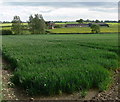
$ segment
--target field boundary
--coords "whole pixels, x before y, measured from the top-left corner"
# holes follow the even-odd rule
[[[48,33],[51,34],[96,34],[94,33]],[[107,32],[109,33],[103,32],[105,33],[97,33],[100,34],[111,34],[116,33],[114,34],[120,33],[120,32]]]

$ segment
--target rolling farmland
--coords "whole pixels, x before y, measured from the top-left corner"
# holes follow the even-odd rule
[[[51,33],[55,33],[59,34],[64,33],[91,33],[91,31],[90,27],[80,27],[82,28],[78,27],[75,27],[71,28],[61,28],[51,29],[47,29],[47,31],[49,31]],[[107,23],[111,26],[109,27],[100,27],[101,33],[117,33],[118,31],[118,23]],[[11,30],[12,23],[2,23],[4,24],[0,24],[0,30]],[[54,23],[57,25],[71,24],[75,23],[73,24],[77,24],[77,22],[69,22],[65,23]],[[23,25],[28,25],[28,23],[23,23]],[[26,32],[28,32],[27,30]]]
[[[70,28],[62,28],[52,29],[48,30],[52,33],[59,33],[57,34],[62,33],[91,33],[91,31],[90,27],[72,27]],[[111,24],[113,23],[108,24],[111,26],[109,27],[100,27],[101,34],[102,33],[117,33],[118,31],[118,24],[115,23]]]
[[[2,41],[3,48],[2,50],[4,58],[5,59],[10,62],[12,67],[11,68],[13,71],[14,75],[11,80],[15,85],[23,88],[28,94],[32,95],[36,95],[40,94],[45,95],[53,95],[63,93],[72,93],[76,91],[80,91],[87,90],[91,88],[97,88],[101,91],[107,89],[109,86],[112,80],[111,81],[112,71],[115,70],[118,66],[118,41],[117,39],[118,35],[116,34],[102,34],[74,35],[69,35],[16,35],[12,35],[4,36],[2,37],[3,43]]]
[[[11,30],[12,23],[0,23],[0,30]],[[28,23],[22,23],[22,25],[28,25]]]

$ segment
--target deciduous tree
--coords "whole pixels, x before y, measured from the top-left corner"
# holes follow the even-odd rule
[[[96,20],[95,23],[100,23],[100,21],[98,20]]]
[[[14,34],[21,34],[22,32],[22,26],[21,21],[19,16],[14,16],[13,20],[12,21],[12,30]]]
[[[43,15],[38,14],[35,14],[34,17],[31,15],[30,14],[28,25],[29,23],[29,28],[32,34],[38,34],[45,33],[45,22],[42,16]]]
[[[78,20],[75,21],[81,24],[85,21],[82,19]]]
[[[91,32],[94,33],[100,33],[100,26],[97,24],[92,24],[91,27]]]

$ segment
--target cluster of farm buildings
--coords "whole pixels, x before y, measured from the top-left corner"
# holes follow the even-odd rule
[[[62,26],[67,28],[70,27],[89,27],[93,24],[98,24],[100,26],[104,26],[109,27],[109,25],[105,23],[90,23],[86,24],[64,24],[64,26]],[[55,27],[55,23],[51,22],[49,22],[48,25],[49,25],[49,29],[54,29]]]

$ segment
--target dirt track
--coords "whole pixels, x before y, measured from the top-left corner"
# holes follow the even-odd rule
[[[116,72],[115,72],[113,77],[114,81],[112,86],[111,86],[109,90],[102,92],[97,95],[95,95],[97,96],[92,99],[99,100],[119,100],[120,102],[120,81],[119,83],[120,79],[119,81],[120,75],[120,71],[116,70]]]

